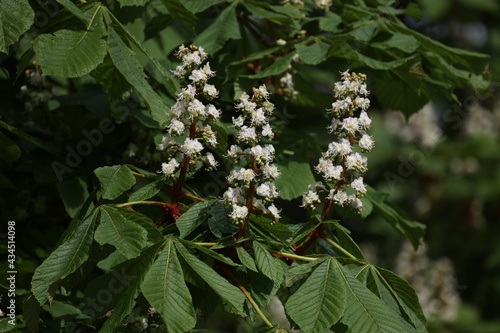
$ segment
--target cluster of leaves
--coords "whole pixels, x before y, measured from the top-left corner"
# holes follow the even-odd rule
[[[111,118],[118,123],[139,121],[157,134],[169,123],[167,110],[173,104],[180,87],[169,71],[175,67],[174,60],[166,56],[181,43],[201,45],[212,55],[221,94],[219,107],[229,114],[214,127],[220,147],[213,152],[221,161],[231,133],[230,118],[235,96],[264,82],[277,98],[277,109],[288,110],[276,126],[276,141],[289,151],[275,158],[283,175],[276,181],[283,205],[292,205],[314,179],[309,162],[318,158],[322,142],[313,133],[324,133],[325,121],[316,128],[302,127],[313,116],[321,116],[332,101],[330,91],[340,71],[359,68],[368,74],[379,104],[412,114],[437,93],[455,101],[454,89],[467,86],[480,90],[486,89],[487,56],[447,47],[409,29],[399,19],[406,14],[418,20],[421,14],[416,5],[400,8],[391,1],[338,1],[327,11],[316,8],[313,1],[306,1],[303,9],[273,1],[201,1],[155,0],[84,1],[56,0],[62,8],[43,28],[24,35],[23,40],[32,40],[32,45],[13,44],[31,27],[40,2],[24,0],[4,0],[0,5],[0,25],[4,32],[0,51],[17,57],[17,77],[33,67],[62,87],[61,78],[93,79],[107,95]],[[389,271],[368,263],[342,222],[354,218],[348,209],[336,209],[335,220],[304,216],[298,219],[284,209],[281,224],[252,214],[244,237],[237,237],[238,229],[229,219],[227,207],[216,198],[203,195],[203,187],[182,189],[181,217],[172,217],[172,185],[163,177],[133,165],[123,164],[96,168],[97,184],[68,178],[59,187],[69,216],[73,218],[54,250],[34,272],[30,291],[25,294],[23,316],[18,319],[32,330],[86,327],[89,331],[114,332],[134,309],[152,307],[168,332],[186,332],[196,326],[198,310],[204,317],[216,308],[244,317],[261,317],[267,325],[261,332],[282,332],[286,330],[271,323],[261,311],[275,295],[279,297],[291,322],[306,332],[319,332],[332,327],[335,331],[366,332],[426,332],[425,320],[414,291],[405,281]],[[424,226],[402,216],[387,200],[387,196],[370,188],[364,200],[363,218],[375,212],[417,245],[422,241]],[[0,120],[0,138],[7,150],[0,158],[10,166],[21,158],[20,142],[29,142],[28,151],[44,150],[51,156],[64,156],[61,151]],[[282,89],[280,77],[293,73],[296,95]],[[77,203],[70,203],[65,195],[74,189],[83,192]],[[57,109],[62,104],[85,104],[59,96]],[[125,106],[132,97],[137,101],[133,110]]]

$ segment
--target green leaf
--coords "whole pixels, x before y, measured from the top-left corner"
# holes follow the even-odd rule
[[[88,197],[89,197],[89,193],[87,189],[87,185],[81,177],[77,177],[70,180],[63,182],[57,183],[57,187],[59,194],[68,214],[72,218],[74,218],[76,214],[84,204]]]
[[[17,41],[19,37],[29,29],[33,22],[35,14],[28,0],[2,0],[0,3],[0,52],[8,53],[10,45]]]
[[[297,44],[296,43],[295,48],[299,56],[302,61],[307,64],[316,65],[326,60],[328,52],[330,48],[329,44],[324,43],[319,39],[314,39],[314,43],[309,45]]]
[[[120,6],[122,7],[129,6],[145,6],[149,0],[117,0],[120,2]]]
[[[97,215],[97,211],[95,211],[80,222],[71,235],[68,235],[65,242],[58,246],[56,250],[52,252],[48,258],[36,269],[31,283],[33,294],[38,301],[42,305],[50,298],[49,289],[53,283],[64,278],[72,273],[86,261],[88,257],[93,238],[95,223]]]
[[[105,274],[91,281],[88,285],[85,291],[87,306],[95,311],[95,317],[99,318],[107,314],[107,312],[112,310],[111,316],[106,320],[99,333],[113,333],[127,315],[131,312],[135,305],[135,300],[139,294],[142,281],[153,263],[154,259],[159,247],[159,243],[147,249],[137,258],[121,263]],[[105,290],[108,296],[106,304],[100,304],[101,306],[97,308],[93,308],[94,303],[90,302],[101,297]]]
[[[180,242],[189,247],[192,248],[196,249],[201,252],[219,261],[231,266],[240,266],[240,265],[236,263],[228,257],[225,256],[221,254],[203,246],[197,244],[193,242],[182,239],[179,239]]]
[[[395,32],[397,33],[393,33],[389,39],[383,42],[372,43],[369,45],[383,50],[389,48],[395,48],[400,50],[406,53],[412,53],[416,51],[419,47],[421,43],[413,36]]]
[[[216,202],[215,200],[206,201],[197,203],[192,206],[184,213],[177,219],[176,224],[180,232],[180,237],[183,238],[190,234],[193,230],[207,220],[210,213],[211,208]]]
[[[139,255],[142,249],[145,247],[147,238],[147,231],[141,226],[129,220],[114,207],[104,205],[99,207],[100,213],[100,223],[95,232],[95,239],[100,245],[110,244],[116,247],[123,255],[129,259],[133,258]]]
[[[40,35],[35,39],[33,48],[36,54],[44,75],[54,75],[64,77],[80,77],[91,72],[102,62],[106,53],[106,42],[101,38],[104,32],[98,31],[82,31],[60,30],[52,34],[44,34]]]
[[[114,29],[110,28],[109,30],[108,45],[108,50],[111,58],[115,66],[130,84],[132,86],[136,89],[138,93],[144,101],[151,113],[152,118],[162,126],[167,122],[167,111],[168,109],[161,98],[153,89],[146,79],[143,70],[134,53],[128,48]]]
[[[346,295],[345,284],[339,271],[335,259],[329,258],[315,269],[309,277],[300,287],[296,292],[292,294],[286,303],[285,308],[287,313],[293,321],[297,323],[303,331],[312,333],[321,332],[335,324],[343,316],[346,303]]]
[[[211,216],[208,220],[208,225],[211,231],[215,236],[220,238],[224,235],[234,235],[239,229],[233,222],[229,215],[231,210],[223,202],[217,201],[212,207],[210,211]]]
[[[220,123],[215,122],[211,124],[210,125],[212,129],[215,133],[217,142],[217,146],[220,150],[225,151],[226,151],[228,144],[228,136],[227,132],[224,127],[220,125]]]
[[[156,227],[155,223],[148,217],[136,211],[129,209],[125,208],[121,208],[115,207],[114,209],[120,213],[124,218],[141,226],[147,231],[148,237],[151,241],[156,242],[163,240],[163,235],[161,233]]]
[[[185,282],[182,268],[176,253],[173,238],[168,238],[165,242],[165,246],[147,273],[141,285],[141,289],[144,296],[162,317],[165,323],[168,332],[177,333],[183,333],[193,328],[196,323],[196,315],[191,296]]]
[[[150,198],[157,194],[163,187],[165,183],[164,179],[160,179],[147,184],[139,189],[135,192],[131,194],[128,201],[130,202],[137,201],[142,201]]]
[[[304,223],[294,234],[292,239],[291,244],[296,244],[304,239],[315,229],[321,224],[321,222],[315,223],[307,222],[309,223]]]
[[[239,247],[236,248],[238,257],[243,265],[249,269],[255,272],[258,272],[258,270],[254,260],[250,254],[242,247],[237,246]]]
[[[287,224],[276,222],[264,216],[251,215],[252,226],[255,227],[256,225],[267,232],[271,237],[277,238],[281,241],[288,241],[292,236],[293,232],[289,229]]]
[[[380,267],[375,267],[384,282],[390,289],[393,293],[397,295],[398,299],[402,301],[411,311],[415,313],[418,318],[424,323],[426,322],[418,297],[415,292],[415,291],[409,283],[389,270],[384,269]]]
[[[287,200],[291,200],[300,196],[307,191],[308,185],[315,181],[314,176],[310,168],[309,163],[305,162],[300,162],[292,160],[286,165],[277,164],[282,174],[280,178],[276,179],[275,183],[279,191],[280,198]]]
[[[423,242],[423,237],[426,226],[418,222],[409,220],[400,215],[393,205],[386,201],[388,196],[386,193],[377,192],[371,188],[369,188],[366,196],[372,203],[376,212],[378,213],[398,231],[409,239],[413,245],[415,249]]]
[[[102,196],[104,199],[108,199],[112,200],[116,198],[129,189],[136,183],[136,179],[129,168],[124,165],[116,165],[112,166],[108,166],[96,168],[94,172],[99,179],[101,184]]]
[[[254,251],[254,255],[257,266],[260,272],[275,282],[281,283],[284,273],[281,265],[278,259],[271,255],[268,248],[260,243],[256,241],[253,242]]]
[[[335,223],[335,227],[337,235],[340,245],[350,253],[354,255],[356,258],[360,259],[364,259],[363,253],[362,252],[358,245],[351,237],[348,230],[338,223]]]
[[[179,252],[190,266],[225,302],[227,304],[237,313],[244,316],[243,305],[246,299],[243,293],[238,288],[231,284],[206,264],[193,255],[180,243],[175,243]]]
[[[257,74],[244,76],[242,77],[247,77],[251,79],[265,78],[270,76],[282,74],[283,72],[287,71],[291,63],[294,53],[288,53],[288,54],[273,61],[271,65],[268,66],[263,70]]]
[[[61,5],[72,14],[87,25],[89,25],[90,22],[80,8],[75,5],[74,3],[69,0],[55,0]]]
[[[109,102],[112,109],[112,111],[121,105],[117,104],[123,99],[124,94],[132,88],[126,79],[116,67],[108,54],[104,59],[102,63],[94,70],[90,74],[102,88],[104,92],[108,95]]]
[[[171,16],[175,19],[179,19],[192,31],[196,22],[197,18],[194,14],[185,7],[181,1],[177,0],[162,0],[162,2],[169,12]],[[203,46],[202,44],[198,46]]]
[[[16,144],[10,139],[2,133],[0,131],[0,145],[2,148],[2,154],[0,155],[0,159],[10,164],[20,158],[22,154],[20,147]]]
[[[208,53],[213,54],[224,46],[225,43],[230,39],[240,39],[241,37],[238,24],[236,17],[236,7],[239,2],[234,2],[222,12],[213,23],[197,36],[193,42],[193,45],[199,46],[203,46]]]
[[[325,31],[332,32],[338,32],[338,27],[341,22],[342,24],[342,18],[338,15],[330,11],[327,11],[325,17],[318,18],[320,29]]]
[[[358,333],[390,333],[415,332],[413,328],[407,323],[395,312],[376,296],[352,274],[350,270],[342,265],[338,261],[334,261],[346,287],[347,294],[345,311],[342,322],[348,326],[351,331]]]
[[[50,153],[54,153],[54,150],[37,139],[21,130],[17,128],[12,126],[1,120],[0,121],[0,127],[1,127],[29,143],[45,151]]]

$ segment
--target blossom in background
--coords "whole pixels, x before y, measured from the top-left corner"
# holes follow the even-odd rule
[[[265,86],[263,85],[258,88],[253,88],[253,96],[243,93],[235,106],[237,111],[242,113],[237,118],[233,117],[233,125],[238,131],[235,136],[238,145],[231,145],[227,152],[227,157],[235,161],[242,160],[247,161],[247,166],[233,169],[227,179],[231,187],[223,194],[223,199],[232,206],[231,218],[238,224],[243,222],[253,210],[259,210],[266,214],[270,214],[276,221],[280,219],[280,210],[276,208],[272,202],[279,195],[276,186],[272,181],[281,175],[278,169],[273,163],[275,152],[274,145],[261,143],[265,139],[272,139],[274,134],[268,120],[273,114],[274,106],[268,99],[270,95]]]
[[[369,93],[365,84],[366,76],[362,74],[351,73],[347,71],[342,73],[340,82],[335,83],[334,94],[336,101],[332,103],[332,108],[328,111],[332,118],[331,123],[327,128],[328,132],[334,135],[335,139],[328,145],[328,149],[323,154],[315,168],[316,173],[321,176],[328,187],[321,182],[314,183],[309,186],[308,192],[304,193],[302,199],[302,207],[313,208],[315,204],[321,202],[319,192],[325,192],[329,194],[324,198],[340,206],[350,205],[358,211],[362,210],[363,205],[361,199],[366,193],[363,175],[368,169],[367,159],[363,154],[372,150],[374,146],[374,140],[366,131],[371,127],[371,120],[366,111],[371,103],[366,97]]]
[[[166,153],[169,162],[162,164],[161,173],[168,177],[174,177],[177,169],[181,167],[184,161],[188,161],[188,165],[196,168],[204,164],[209,169],[216,168],[218,164],[212,153],[206,151],[206,146],[215,147],[218,142],[210,124],[220,118],[222,112],[209,102],[218,97],[219,92],[214,86],[206,82],[215,75],[208,62],[204,63],[208,56],[202,47],[191,46],[187,47],[181,45],[175,54],[182,62],[172,73],[180,79],[185,80],[186,84],[178,94],[178,98],[170,110],[170,122],[166,129],[168,134],[163,137],[161,143],[157,145],[157,149]]]

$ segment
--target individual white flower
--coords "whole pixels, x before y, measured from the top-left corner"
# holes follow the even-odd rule
[[[287,43],[286,41],[280,38],[281,39],[276,40],[276,44],[280,46],[286,45]]]
[[[274,136],[274,134],[272,129],[270,125],[269,124],[265,124],[262,128],[262,130],[261,135],[265,137],[269,137],[271,140]]]
[[[348,203],[350,198],[348,194],[345,191],[341,190],[337,190],[337,191],[333,196],[333,200],[338,204],[341,206],[342,206],[346,203]]]
[[[370,100],[368,98],[364,98],[359,96],[357,96],[354,101],[354,104],[358,107],[360,107],[364,112],[368,107],[369,109],[370,104]]]
[[[271,204],[267,209],[273,216],[276,222],[277,221],[282,217],[278,214],[281,212],[274,204]]]
[[[325,156],[330,157],[335,157],[339,155],[339,156],[343,157],[352,152],[352,146],[348,139],[343,138],[338,142],[333,142],[329,144],[327,152],[326,151]]]
[[[180,100],[179,100],[171,107],[170,111],[171,115],[177,118],[180,118],[181,114],[182,114],[186,111],[185,102]]]
[[[359,211],[361,211],[363,207],[363,205],[362,201],[358,198],[354,198],[351,203],[351,206]]]
[[[195,99],[189,103],[187,109],[187,110],[193,117],[204,116],[205,114],[205,106],[202,102],[197,99]]]
[[[361,138],[358,143],[361,148],[367,151],[371,151],[371,150],[374,146],[374,142],[371,136],[367,134],[364,134]]]
[[[196,87],[193,86],[193,85],[189,85],[185,87],[178,95],[181,100],[188,102],[192,101],[195,97],[197,93]]]
[[[167,126],[167,128],[170,134],[173,132],[179,135],[180,135],[184,132],[185,128],[185,127],[184,123],[175,118],[172,118],[171,123],[171,124]]]
[[[310,190],[302,196],[302,203],[301,207],[314,208],[314,203],[318,203],[320,202],[319,195],[314,191]]]
[[[167,176],[171,176],[179,166],[179,163],[173,158],[167,163],[162,163],[162,173]]]
[[[240,116],[236,118],[232,117],[232,121],[234,126],[237,127],[242,127],[244,124],[245,119],[244,116]]]
[[[322,170],[325,178],[328,179],[332,179],[341,180],[342,178],[343,167],[340,165],[335,165],[335,166],[330,164],[325,168]]]
[[[231,203],[236,204],[245,202],[244,201],[244,197],[242,196],[242,192],[240,188],[238,187],[234,187],[236,188],[229,187],[225,192],[223,195],[224,200]]]
[[[169,136],[163,136],[160,144],[157,144],[157,150],[165,150],[169,148],[174,146],[178,146],[178,144],[175,139]]]
[[[210,104],[206,106],[205,113],[210,116],[214,118],[214,119],[218,119],[221,115],[221,111],[217,109],[214,105]]]
[[[199,153],[203,148],[202,144],[196,139],[194,139],[186,138],[185,142],[184,143],[181,147],[181,151],[186,155],[188,156],[192,156]]]
[[[361,194],[365,194],[366,193],[366,189],[365,185],[363,181],[363,177],[359,177],[352,181],[350,186],[357,192]]]
[[[186,73],[186,71],[184,65],[178,65],[175,70],[171,72],[174,74],[174,75],[180,78],[182,78]]]
[[[248,141],[256,141],[257,137],[257,135],[254,127],[242,126],[237,134],[237,140],[245,142]]]
[[[243,153],[242,149],[238,146],[236,145],[231,145],[227,152],[227,156],[234,159],[238,157],[239,155]]]
[[[208,152],[206,154],[207,161],[210,167],[215,168],[218,166],[218,162],[215,159],[212,153]]]
[[[255,179],[255,173],[252,169],[248,169],[242,168],[239,170],[238,179],[247,183],[249,183],[253,180]]]
[[[205,49],[201,46],[198,47],[198,52],[200,56],[202,59],[206,59],[208,55],[204,50]]]
[[[342,122],[342,128],[348,133],[352,135],[355,135],[356,132],[360,130],[359,129],[358,118],[350,117],[349,118],[345,118]]]
[[[281,174],[278,169],[277,166],[273,165],[265,164],[260,167],[261,172],[264,176],[264,178],[269,179],[278,179]]]
[[[211,70],[210,65],[208,62],[203,66],[202,70],[207,78],[209,78],[215,75],[215,72]]]
[[[250,113],[251,117],[251,121],[254,126],[260,126],[266,123],[267,122],[267,118],[263,108],[257,108],[259,109],[252,110]]]
[[[369,129],[372,121],[370,117],[368,116],[367,112],[363,111],[360,114],[358,121],[359,126],[364,129]]]
[[[270,182],[265,182],[261,184],[256,188],[256,193],[260,196],[268,198],[276,198],[280,195],[279,194],[274,183]]]
[[[198,52],[195,52],[184,55],[182,58],[182,60],[185,65],[189,65],[193,64],[200,65],[202,61],[199,53]]]
[[[206,82],[207,78],[207,76],[205,72],[202,70],[196,69],[192,71],[190,77],[189,75],[189,79],[194,83],[201,82]]]
[[[267,90],[266,86],[264,85],[262,85],[255,91],[256,95],[257,95],[267,100],[269,98],[270,94]]]
[[[329,10],[329,9],[332,4],[332,0],[315,0],[315,4],[316,8],[327,10]]]
[[[245,219],[248,214],[248,209],[246,206],[242,206],[235,204],[233,204],[231,213],[229,216],[234,220],[237,222],[241,222]]]
[[[219,93],[215,86],[210,84],[205,84],[203,88],[203,92],[205,93],[212,98],[216,98],[217,97]]]

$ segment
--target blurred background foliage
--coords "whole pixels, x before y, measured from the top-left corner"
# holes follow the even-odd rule
[[[482,333],[500,331],[500,207],[500,98],[500,4],[495,0],[416,1],[365,1],[370,6],[379,6],[378,16],[395,15],[409,28],[449,46],[490,55],[489,88],[479,79],[471,83],[457,74],[449,84],[446,73],[437,71],[433,74],[442,80],[423,84],[421,95],[410,92],[417,89],[409,78],[401,76],[401,71],[385,68],[389,55],[383,52],[388,38],[382,34],[371,41],[370,21],[357,17],[354,9],[340,17],[332,7],[328,21],[314,20],[302,26],[294,26],[293,12],[269,17],[280,25],[259,26],[270,21],[248,19],[262,14],[257,5],[237,10],[242,40],[228,43],[209,62],[218,74],[218,84],[229,123],[233,96],[267,76],[265,83],[273,87],[273,101],[280,111],[276,127],[281,139],[276,146],[277,151],[295,151],[295,156],[283,155],[282,159],[301,159],[303,154],[313,162],[329,139],[325,134],[325,110],[332,102],[331,91],[340,71],[351,68],[368,74],[372,97],[373,133],[377,146],[371,154],[367,183],[390,194],[391,201],[426,226],[425,247],[415,252],[400,235],[379,219],[345,221],[372,262],[394,270],[412,283],[418,293],[432,332]],[[27,62],[23,55],[39,32],[54,28],[45,23],[22,39],[17,53],[0,54],[0,89],[2,96],[0,111],[0,141],[4,150],[0,155],[0,219],[17,221],[18,286],[20,295],[28,288],[33,271],[54,248],[61,234],[83,201],[97,184],[92,171],[99,166],[130,163],[151,171],[158,169],[162,160],[153,143],[161,132],[149,116],[146,106],[120,74],[112,71],[109,57],[91,74],[76,78],[40,75],[39,64]],[[196,17],[172,15],[159,0],[152,0],[146,7],[121,6],[115,1],[107,1],[108,7],[152,56],[167,68],[174,68],[173,50],[182,43],[197,42],[215,43],[208,47],[218,51],[225,43],[202,33],[228,8],[224,1],[186,2],[188,8]],[[319,34],[298,49],[308,63],[293,63],[293,70],[288,71],[287,49],[276,47],[276,40],[297,41],[304,37],[300,28],[328,29],[335,34],[344,33],[357,18],[368,27],[351,34],[329,51],[333,59],[324,63],[326,40]],[[173,104],[169,83],[136,47],[131,46],[167,105]],[[99,129],[102,118],[112,118],[114,127],[93,145],[87,157],[72,153],[93,129]],[[222,195],[226,174],[222,171],[193,179],[193,186],[210,182],[213,186],[198,189],[208,195]],[[230,318],[207,319],[207,326],[226,332],[239,325],[240,332],[253,332],[253,325]],[[297,207],[299,201],[283,201],[289,215],[304,221],[306,213]],[[393,41],[397,55],[415,52],[414,45],[405,39]],[[430,45],[424,52],[428,59],[418,65],[432,71],[437,50]],[[31,0],[35,12],[45,11],[48,21],[56,21],[58,14],[51,15],[42,1]],[[62,173],[62,182],[54,170],[54,161],[70,167]],[[445,60],[459,67],[463,54]],[[277,59],[285,59],[284,67],[273,74]],[[237,31],[228,30],[222,40],[236,38]],[[245,58],[257,50],[265,52],[254,59]],[[354,39],[359,45],[350,49],[345,45]],[[285,73],[293,75],[293,88]],[[310,9],[311,16],[322,16]],[[115,100],[125,100],[117,106]],[[471,57],[479,62],[485,59]]]

